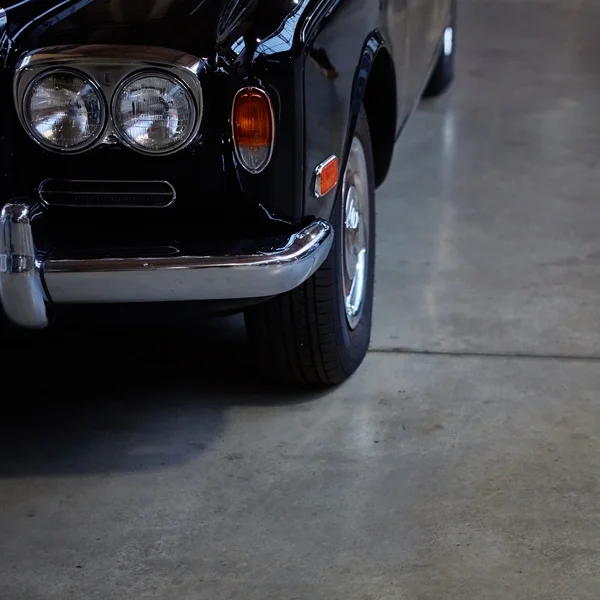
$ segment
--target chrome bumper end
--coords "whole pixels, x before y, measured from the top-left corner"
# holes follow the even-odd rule
[[[5,206],[0,214],[0,302],[6,315],[16,324],[24,327],[43,328],[49,324],[49,312],[52,303],[117,303],[239,299],[269,297],[290,291],[308,279],[326,259],[333,241],[333,228],[326,221],[318,219],[285,239],[277,248],[262,247],[260,240],[249,253],[218,256],[193,256],[183,255],[129,258],[113,257],[37,260],[29,208],[26,203],[12,203]]]
[[[42,281],[40,265],[37,261],[32,232],[29,208],[27,204],[15,203],[5,205],[0,213],[0,303],[6,315],[17,325],[32,328],[45,328],[49,322],[49,304]]]

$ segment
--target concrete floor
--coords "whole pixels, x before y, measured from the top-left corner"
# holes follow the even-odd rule
[[[600,6],[595,0],[466,0],[461,3],[458,79],[450,95],[423,105],[408,128],[396,156],[393,174],[379,196],[379,252],[376,320],[372,353],[352,382],[322,397],[286,394],[257,385],[245,365],[245,343],[238,319],[203,325],[203,344],[214,349],[196,360],[182,358],[192,339],[181,336],[144,338],[132,328],[84,334],[73,330],[51,347],[13,357],[24,389],[12,397],[19,411],[0,422],[0,599],[5,600],[283,599],[314,600],[597,599],[600,586],[600,229],[598,218],[600,123],[598,69]]]

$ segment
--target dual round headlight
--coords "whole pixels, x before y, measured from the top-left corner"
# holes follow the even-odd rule
[[[142,72],[129,77],[116,89],[111,102],[111,127],[124,144],[146,154],[166,154],[179,149],[189,141],[195,132],[198,115],[196,103],[189,89],[175,77],[167,73],[146,73]],[[106,100],[97,85],[80,72],[57,70],[42,75],[34,80],[25,93],[23,111],[24,120],[32,135],[40,144],[52,150],[66,152],[81,151],[94,144],[104,133],[109,122]]]
[[[66,71],[55,71],[39,77],[31,85],[26,93],[24,107],[24,119],[35,139],[48,148],[66,151],[74,151],[82,149],[97,139],[104,129],[106,122],[105,102],[96,87],[82,75]]]

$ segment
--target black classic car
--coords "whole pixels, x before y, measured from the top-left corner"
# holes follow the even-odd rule
[[[71,305],[148,303],[185,315],[191,303],[205,314],[244,311],[252,357],[266,375],[290,382],[327,385],[340,383],[357,369],[369,347],[373,305],[375,242],[375,191],[389,171],[395,140],[422,94],[441,94],[453,78],[455,0],[15,0],[0,11],[0,71],[2,190],[0,224],[0,336],[18,335],[22,328],[45,328]]]

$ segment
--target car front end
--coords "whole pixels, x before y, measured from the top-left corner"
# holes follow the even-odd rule
[[[332,243],[333,229],[325,219],[305,217],[298,189],[297,136],[285,135],[287,127],[296,125],[292,76],[261,78],[246,42],[256,39],[240,28],[240,6],[222,9],[219,2],[197,3],[177,2],[160,18],[124,3],[105,0],[93,2],[47,2],[33,11],[32,3],[6,14],[2,47],[4,62],[0,85],[6,118],[1,126],[5,182],[0,217],[0,302],[8,319],[19,326],[43,328],[53,320],[56,304],[203,301],[253,301],[291,291],[309,278],[326,258]]]

